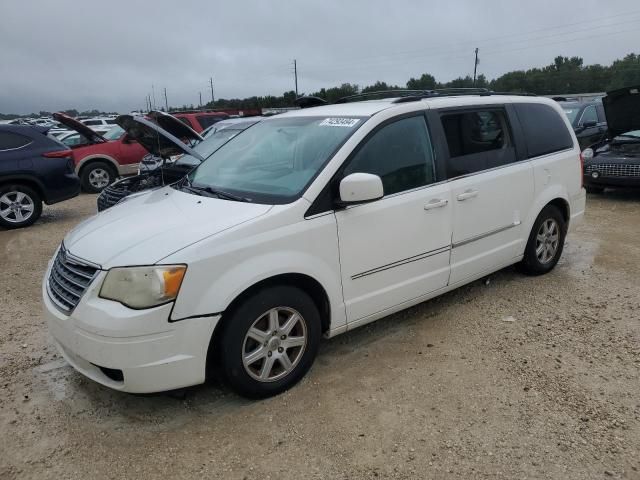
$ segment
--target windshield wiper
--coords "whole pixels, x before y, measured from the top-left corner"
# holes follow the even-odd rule
[[[221,199],[231,200],[235,201],[244,202],[252,202],[251,198],[241,196],[228,192],[208,186],[200,185],[194,185],[190,183],[187,183],[181,187],[191,192],[202,195],[204,193],[215,196]]]

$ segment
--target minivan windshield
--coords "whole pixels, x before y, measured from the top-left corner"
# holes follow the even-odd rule
[[[227,142],[245,129],[257,122],[253,122],[240,125],[238,128],[232,127],[220,130],[206,137],[205,140],[194,146],[193,149],[205,159]],[[201,163],[199,159],[190,155],[184,155],[179,158],[178,162],[182,165],[187,165],[196,166]]]
[[[230,192],[251,202],[276,204],[289,203],[298,197],[336,151],[364,122],[363,117],[298,117],[273,118],[263,121],[245,130],[223,145],[188,175],[187,179],[191,187],[188,191]]]

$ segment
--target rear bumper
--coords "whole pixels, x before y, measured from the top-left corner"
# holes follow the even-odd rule
[[[82,374],[99,383],[117,390],[133,393],[148,393],[166,391],[202,383],[205,381],[207,354],[211,336],[220,316],[192,318],[172,323],[168,321],[172,305],[170,304],[143,310],[132,310],[117,303],[98,298],[97,293],[105,272],[96,278],[72,313],[67,315],[58,310],[50,299],[46,287],[47,271],[42,290],[45,317],[56,347],[69,364]]]
[[[75,197],[80,193],[80,181],[78,177],[75,173],[66,173],[57,181],[55,190],[53,189],[49,189],[45,196],[44,201],[47,205],[58,203]]]

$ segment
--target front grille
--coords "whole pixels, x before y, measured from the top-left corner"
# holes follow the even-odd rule
[[[619,164],[597,164],[587,165],[585,168],[585,174],[590,175],[596,170],[602,177],[640,177],[640,164],[621,163]]]
[[[99,212],[103,211],[113,206],[126,197],[137,192],[154,188],[162,185],[162,176],[159,171],[150,173],[146,173],[120,180],[105,188],[97,198],[97,207]]]
[[[99,269],[73,257],[68,254],[62,245],[54,261],[50,273],[48,281],[48,292],[51,299],[59,309],[66,313],[70,313],[76,306],[79,302],[82,296],[97,274]]]
[[[99,212],[107,209],[111,207],[117,203],[123,198],[129,195],[130,193],[129,189],[115,187],[113,186],[108,186],[101,192],[97,199],[97,208]]]

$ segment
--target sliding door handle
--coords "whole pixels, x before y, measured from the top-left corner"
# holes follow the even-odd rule
[[[444,199],[442,200],[438,199],[434,199],[424,205],[424,210],[430,210],[443,207],[447,205],[448,204],[448,200]]]
[[[479,192],[476,190],[469,189],[464,192],[460,194],[456,197],[458,201],[464,201],[478,196]]]

